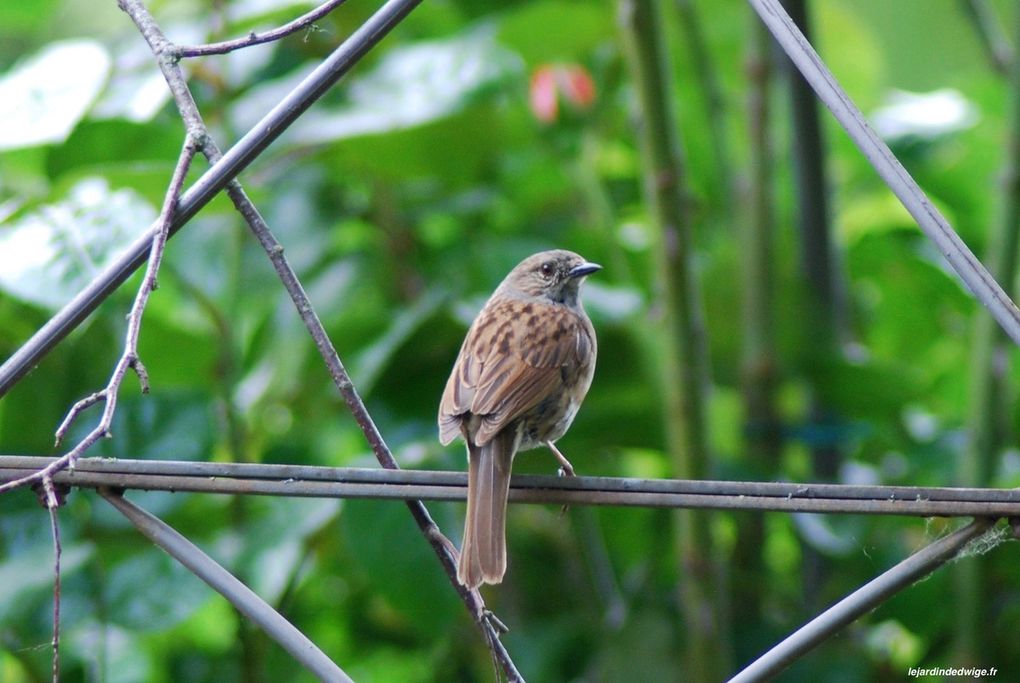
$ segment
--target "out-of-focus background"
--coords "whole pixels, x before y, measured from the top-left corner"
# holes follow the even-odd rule
[[[242,175],[244,185],[282,242],[373,416],[403,467],[454,470],[465,466],[461,446],[439,447],[435,419],[439,397],[467,326],[487,295],[518,260],[542,248],[570,248],[605,267],[585,285],[584,299],[599,336],[599,365],[589,397],[561,447],[582,475],[676,477],[664,427],[663,318],[657,260],[660,232],[643,193],[636,89],[615,2],[434,0],[422,5]],[[739,0],[677,0],[660,6],[672,70],[697,277],[707,326],[705,478],[931,485],[1020,486],[1015,370],[1007,349],[994,354],[1000,388],[990,406],[977,403],[978,306],[827,112],[821,110],[833,250],[833,308],[820,315],[797,223],[798,183],[790,150],[805,132],[793,124],[785,63],[776,59],[764,85],[757,17]],[[702,516],[710,571],[692,574],[677,515],[662,510],[514,505],[508,523],[510,568],[503,585],[484,591],[490,606],[512,630],[503,639],[525,677],[533,681],[684,680],[696,655],[722,678],[827,606],[954,525],[944,520],[712,512]],[[0,358],[6,358],[155,218],[184,131],[147,47],[115,1],[0,3]],[[148,397],[126,380],[112,434],[89,454],[128,458],[376,466],[266,258],[226,199],[218,198],[173,238],[142,327],[140,351],[153,385]],[[136,493],[128,496],[188,535],[279,608],[358,681],[490,680],[493,668],[476,630],[402,503]],[[984,256],[1008,204],[1009,77],[995,69],[970,13],[977,5],[1011,44],[1016,5],[926,0],[822,0],[809,3],[814,43],[856,103],[972,249]],[[309,675],[198,580],[141,538],[96,494],[76,490],[60,513],[63,536],[62,653],[64,681],[307,680]],[[1008,546],[960,562],[902,593],[794,666],[789,680],[900,680],[909,667],[969,663],[1020,672],[1020,564]],[[351,0],[311,30],[226,56],[185,61],[191,87],[216,140],[226,149],[377,8],[375,2]],[[53,454],[53,432],[72,403],[105,385],[120,348],[137,275],[0,401],[0,454]],[[19,683],[49,679],[52,588],[50,521],[30,491],[0,497],[0,680]],[[172,41],[191,45],[281,24],[314,6],[289,0],[167,1],[150,6]],[[774,206],[772,274],[748,271],[759,195]],[[704,626],[689,619],[696,589],[719,616],[718,648],[693,655],[687,647]],[[462,505],[430,504],[439,526],[459,542]],[[539,451],[518,457],[515,471],[552,474],[554,459]],[[82,436],[98,415],[89,412],[70,437]],[[766,187],[754,167],[772,171]],[[756,126],[769,142],[751,142]]]

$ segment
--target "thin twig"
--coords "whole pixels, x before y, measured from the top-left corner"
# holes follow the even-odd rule
[[[198,179],[180,199],[169,232],[173,235],[261,153],[319,98],[323,95],[422,0],[389,0],[240,139],[217,163]],[[40,362],[45,355],[73,330],[144,263],[154,235],[158,228],[158,222],[133,243],[0,366],[0,397],[7,393],[14,384]],[[162,52],[160,61],[175,61],[172,54]],[[139,3],[125,1],[121,4],[128,8]]]
[[[972,541],[983,535],[995,522],[995,518],[977,519],[966,526],[936,541],[893,567],[855,591],[810,621],[730,679],[729,683],[746,683],[771,680],[793,662],[830,637],[848,624],[885,602],[893,595],[933,572],[956,556]]]
[[[284,256],[284,248],[275,237],[257,210],[240,189],[231,187],[227,192],[267,254],[316,345],[334,383],[363,433],[376,458],[385,469],[400,469],[356,389],[295,273]],[[436,553],[451,583],[464,602],[482,633],[494,658],[500,665],[509,681],[524,681],[507,651],[499,640],[499,634],[488,617],[489,612],[478,591],[465,588],[458,580],[456,567],[458,557],[453,545],[441,532],[421,500],[407,500],[406,503],[417,525]]]
[[[308,27],[313,28],[313,23],[330,13],[334,9],[343,4],[347,0],[329,0],[319,7],[284,25],[272,30],[261,32],[251,32],[247,37],[196,46],[176,46],[174,51],[178,58],[189,58],[203,56],[223,54],[239,49],[275,41]]]
[[[57,511],[62,502],[62,495],[58,495],[54,484],[51,478],[47,477],[42,480],[42,491],[41,500],[47,509],[49,514],[51,526],[51,532],[54,548],[53,624],[52,631],[52,677],[53,683],[59,683],[60,675],[60,657],[59,653],[60,631],[61,577],[61,569],[60,565],[62,549]]]
[[[868,125],[865,117],[842,88],[777,0],[748,0],[781,46],[881,177],[916,221],[921,229],[934,243],[976,298],[988,308],[999,324],[1016,344],[1020,344],[1020,310],[967,246],[921,189],[887,146]]]
[[[106,489],[100,489],[100,494],[145,536],[223,596],[249,619],[260,627],[298,661],[323,681],[350,682],[350,678],[306,636],[260,597],[185,537],[161,520],[122,497],[119,493]]]
[[[198,142],[190,133],[186,138],[165,196],[156,231],[151,241],[147,268],[127,318],[127,327],[123,351],[114,368],[106,387],[74,404],[56,431],[56,442],[58,446],[74,421],[84,410],[100,402],[104,403],[104,409],[98,424],[68,452],[37,472],[0,486],[0,493],[48,479],[61,470],[74,466],[76,460],[101,438],[109,437],[120,388],[129,369],[137,374],[143,394],[149,391],[148,375],[138,353],[138,342],[143,314],[150,295],[156,289],[158,273],[179,195],[189,168],[198,148]]]
[[[267,254],[325,362],[333,380],[381,465],[388,469],[399,469],[398,465],[362,401],[295,273],[284,256],[284,249],[239,183],[233,179],[226,187],[227,194]],[[436,553],[453,586],[461,597],[482,633],[493,655],[511,681],[523,680],[487,616],[488,611],[478,591],[465,589],[456,578],[457,555],[453,545],[442,533],[421,501],[408,499],[407,504],[419,528]],[[121,0],[120,5],[131,17],[159,59],[161,70],[169,85],[179,110],[191,128],[202,131],[205,143],[203,151],[211,163],[216,164],[221,160],[220,152],[214,141],[207,135],[196,104],[188,88],[183,72],[177,62],[163,57],[174,54],[174,48],[140,0]],[[365,31],[373,35],[386,32],[416,4],[391,0],[379,14],[389,9],[389,14],[383,16],[378,27],[370,27],[371,19],[347,42],[352,42]]]

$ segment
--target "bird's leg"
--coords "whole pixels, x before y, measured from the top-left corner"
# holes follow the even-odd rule
[[[551,440],[547,440],[545,444],[553,453],[561,465],[558,472],[559,476],[576,476],[572,465],[569,461],[559,450]]]
[[[547,440],[545,444],[555,455],[561,465],[558,471],[558,476],[562,476],[571,477],[576,476],[572,465],[566,457],[562,454],[551,440]],[[569,505],[565,504],[561,508],[559,516],[563,517],[569,509]]]
[[[426,533],[429,539],[438,543],[443,546],[446,551],[455,562],[459,560],[459,551],[450,539],[445,536],[437,527],[434,527]]]

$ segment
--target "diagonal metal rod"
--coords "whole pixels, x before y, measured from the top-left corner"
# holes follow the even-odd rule
[[[1009,337],[1020,345],[1020,310],[944,218],[887,146],[868,125],[863,114],[852,101],[777,0],[748,0],[782,48],[878,173],[916,221],[921,229],[934,243],[973,294],[989,311]]]
[[[972,541],[984,534],[994,523],[995,519],[978,519],[966,526],[936,541],[893,567],[844,598],[806,624],[730,679],[729,683],[747,683],[771,680],[797,659],[850,623],[880,605],[901,590],[907,588],[954,558]]]
[[[299,630],[239,580],[186,538],[161,520],[109,489],[101,488],[99,493],[120,512],[145,536],[222,595],[241,612],[259,626],[299,662],[323,681],[351,683],[352,679]]]
[[[672,480],[589,477],[563,478],[537,475],[514,475],[509,498],[514,502],[583,505],[637,506],[793,512],[927,516],[1020,516],[1020,489],[951,488],[690,480]],[[60,484],[88,488],[115,488],[243,495],[247,494],[304,497],[460,501],[465,499],[466,475],[462,472],[423,471],[257,464],[89,459],[81,459],[74,470],[57,473],[53,480]],[[0,456],[0,483],[46,466],[53,459],[33,456]]]
[[[243,137],[181,197],[170,231],[172,236],[263,151],[306,110],[332,86],[422,0],[389,0]],[[40,362],[48,352],[74,329],[144,262],[148,255],[156,226],[152,226],[128,247],[118,259],[90,282],[88,286],[60,310],[0,367],[0,397],[6,394],[15,383]]]

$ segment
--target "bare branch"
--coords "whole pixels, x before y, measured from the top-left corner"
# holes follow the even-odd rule
[[[19,479],[0,485],[0,494],[19,487],[50,479],[59,471],[74,466],[76,460],[100,439],[109,436],[120,388],[129,369],[135,372],[139,379],[143,393],[148,391],[148,374],[140,360],[137,348],[143,314],[151,292],[155,289],[159,268],[183,183],[198,148],[197,139],[188,133],[165,196],[156,231],[152,238],[147,269],[128,315],[124,349],[105,388],[75,403],[56,431],[56,441],[58,445],[80,413],[95,404],[104,402],[104,409],[98,424],[72,449],[39,471]]]
[[[230,186],[228,194],[266,252],[320,353],[336,386],[382,467],[392,470],[400,469],[357,391],[294,271],[286,260],[283,247],[275,237],[257,210],[239,187]],[[494,658],[500,664],[509,681],[524,681],[499,639],[499,634],[478,591],[465,588],[456,577],[457,554],[452,543],[443,535],[421,500],[406,500],[407,505],[420,530],[436,553],[451,583],[464,602],[482,633]]]
[[[295,273],[284,256],[284,249],[236,179],[227,184],[226,192],[266,252],[326,364],[332,378],[381,465],[388,469],[400,469],[362,401]],[[499,635],[488,616],[489,612],[477,590],[467,590],[456,578],[457,553],[453,545],[442,533],[421,501],[408,499],[407,504],[419,528],[437,555],[450,581],[461,597],[482,633],[494,658],[511,681],[523,680],[505,649],[499,641]],[[220,151],[207,132],[179,64],[174,60],[160,58],[159,66],[172,92],[179,110],[193,132],[204,139],[203,151],[211,163],[216,164],[221,160]],[[173,54],[175,50],[140,0],[121,0],[120,5],[134,21],[157,57]],[[392,0],[372,18],[380,17],[377,27],[371,18],[348,42],[354,42],[362,32],[380,37],[417,3]]]
[[[368,411],[295,273],[285,258],[284,250],[256,209],[240,189],[231,187],[228,193],[267,254],[321,355],[336,386],[382,467],[395,471],[400,468]],[[407,505],[420,530],[436,553],[451,583],[461,597],[482,633],[494,658],[500,665],[510,681],[523,681],[508,653],[499,640],[499,634],[478,591],[465,588],[457,578],[456,566],[458,557],[453,545],[442,533],[420,500],[406,500]]]
[[[57,506],[53,504],[47,504],[51,523],[51,530],[54,547],[54,575],[53,608],[52,664],[52,675],[54,683],[59,683],[60,677],[60,662],[59,651],[60,629],[61,579],[60,559],[62,550],[57,512]],[[52,482],[48,478],[44,480],[48,498],[54,497],[52,492],[53,486]]]
[[[56,486],[50,477],[45,477],[35,489],[41,503],[49,512],[54,550],[53,628],[52,634],[52,677],[53,683],[59,683],[60,661],[59,652],[60,630],[61,576],[60,562],[62,550],[57,512],[58,507],[63,504],[68,488],[64,485]]]
[[[55,432],[55,446],[58,447],[66,434],[79,414],[93,405],[102,402],[106,400],[106,390],[104,389],[76,402],[69,411]]]
[[[180,198],[169,234],[176,232],[261,153],[412,10],[419,4],[422,0],[389,0],[346,40],[240,140]],[[158,225],[154,225],[129,247],[0,366],[0,398],[42,359],[45,355],[84,320],[144,262]],[[161,64],[173,62],[175,58],[165,50],[169,42],[157,46]],[[140,4],[133,0],[122,0],[121,5],[127,9]]]
[[[197,46],[176,46],[174,51],[178,58],[188,58],[221,54],[248,47],[278,40],[306,28],[314,29],[314,23],[344,3],[347,0],[330,0],[317,8],[294,20],[278,28],[262,32],[251,32],[247,37]]]

